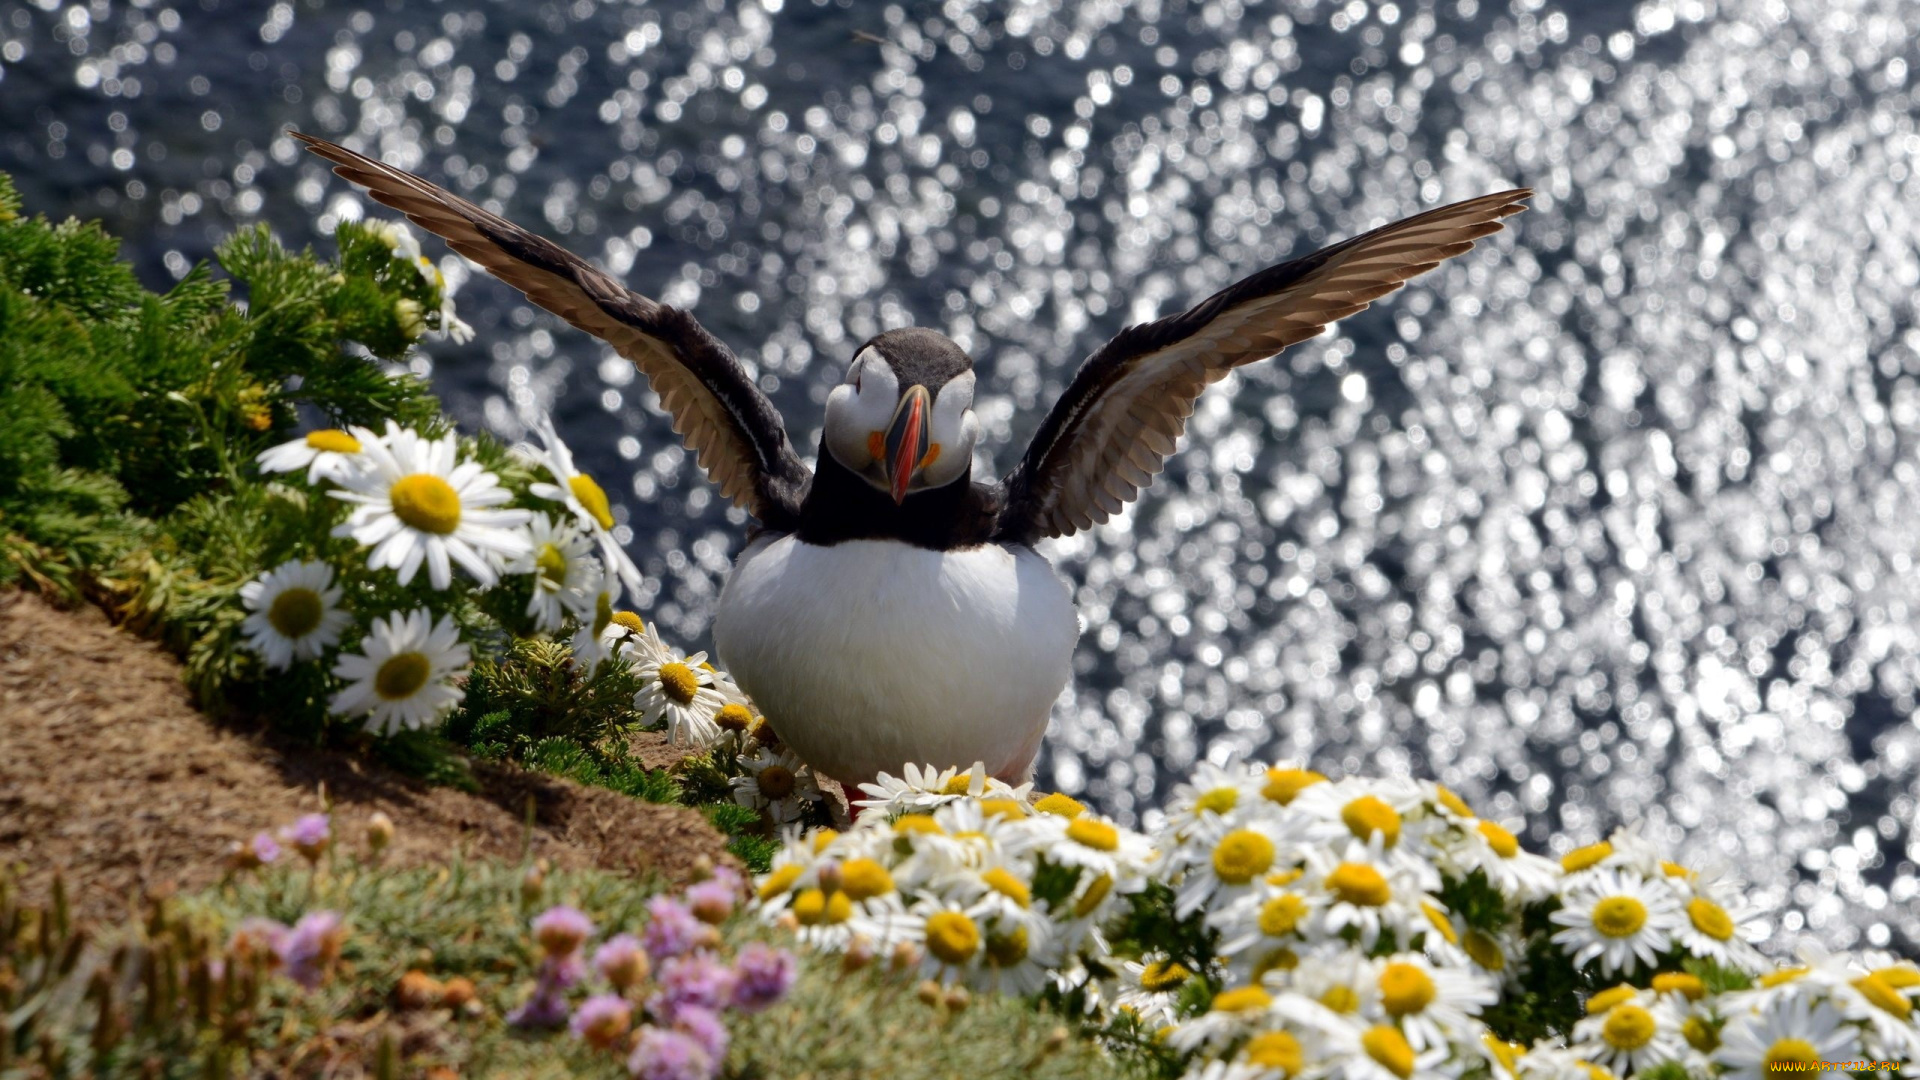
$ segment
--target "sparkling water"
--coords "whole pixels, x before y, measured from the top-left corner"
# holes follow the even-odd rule
[[[864,338],[908,322],[945,330],[979,362],[983,474],[1007,469],[1078,361],[1122,325],[1167,314],[1271,262],[1438,203],[1525,183],[1540,192],[1511,229],[1332,333],[1239,373],[1203,397],[1185,449],[1137,506],[1105,527],[1044,548],[1076,585],[1085,624],[1074,689],[1059,702],[1041,778],[1129,820],[1145,817],[1198,758],[1291,757],[1333,770],[1435,776],[1542,845],[1584,842],[1629,821],[1699,865],[1731,868],[1777,913],[1771,949],[1808,934],[1832,944],[1920,948],[1916,836],[1920,364],[1916,101],[1907,64],[1920,7],[1904,0],[1281,2],[612,3],[0,1],[0,160],[39,211],[105,218],[154,286],[180,276],[235,224],[265,219],[288,243],[320,246],[336,220],[378,210],[283,135],[289,125],[344,141],[424,174],[607,265],[645,293],[688,307],[745,358],[811,456],[824,397]],[[463,421],[514,437],[544,408],[608,488],[649,587],[637,604],[687,645],[700,647],[745,519],[719,505],[627,363],[448,257],[475,343],[429,342],[415,362]]]

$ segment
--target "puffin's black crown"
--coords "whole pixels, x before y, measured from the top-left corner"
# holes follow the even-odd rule
[[[886,331],[864,344],[862,350],[871,347],[890,365],[902,389],[918,383],[935,393],[948,381],[972,369],[972,360],[959,345],[941,333],[926,328],[911,327]]]

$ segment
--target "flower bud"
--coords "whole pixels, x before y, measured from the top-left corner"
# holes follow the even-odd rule
[[[477,997],[477,988],[471,980],[463,976],[457,976],[445,981],[441,986],[440,1006],[449,1008],[458,1009],[475,1001]]]
[[[395,1002],[401,1010],[422,1010],[434,1007],[441,1003],[445,989],[441,983],[421,971],[411,969],[401,977],[395,991]]]
[[[937,1005],[942,997],[942,989],[939,983],[932,979],[925,979],[916,988],[916,995],[921,1002],[929,1006]]]
[[[948,989],[945,994],[944,1003],[951,1012],[962,1012],[970,1005],[971,997],[966,988],[957,985]]]
[[[375,811],[368,819],[366,825],[366,840],[371,852],[377,856],[383,852],[391,842],[395,834],[395,824],[385,812]]]

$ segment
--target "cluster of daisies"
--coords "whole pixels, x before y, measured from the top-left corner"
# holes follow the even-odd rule
[[[392,257],[416,271],[439,300],[437,311],[430,312],[417,300],[403,297],[395,302],[395,318],[410,338],[418,339],[428,333],[430,320],[439,332],[457,344],[469,341],[475,336],[473,328],[457,316],[451,288],[443,272],[424,252],[418,240],[407,226],[398,222],[375,221],[363,223],[363,228],[390,249]]]
[[[1776,967],[1751,945],[1757,922],[1731,879],[1668,861],[1632,829],[1554,860],[1525,851],[1510,826],[1480,816],[1445,786],[1412,780],[1334,779],[1298,767],[1202,767],[1150,837],[1105,821],[1061,794],[1043,797],[972,774],[915,770],[869,787],[855,828],[792,834],[756,890],[760,913],[818,949],[887,956],[894,966],[982,989],[1057,995],[1173,1053],[1193,1080],[1411,1080],[1414,1076],[1592,1080],[1636,1075],[1770,1077],[1812,1062],[1853,1062],[1853,1072],[1920,1058],[1920,966],[1888,954],[1808,955],[1800,965]]]
[[[464,594],[492,589],[505,578],[522,576],[530,586],[526,614],[536,632],[554,634],[572,626],[574,654],[590,666],[608,656],[616,640],[640,625],[630,614],[617,624],[615,608],[623,587],[637,588],[640,574],[615,540],[609,500],[594,479],[580,470],[548,421],[535,427],[543,447],[516,447],[516,452],[541,479],[513,491],[452,433],[434,437],[388,422],[383,433],[364,428],[317,430],[261,453],[256,461],[265,474],[290,474],[323,494],[335,508],[331,538],[352,541],[359,557],[291,559],[266,571],[239,592],[247,614],[240,627],[246,646],[274,670],[331,657],[330,672],[341,685],[330,701],[335,714],[365,718],[369,729],[382,733],[430,726],[459,703],[471,651],[452,616]],[[409,591],[419,602],[396,610],[359,611],[350,599],[349,583],[411,585],[424,569],[427,588]],[[680,658],[652,640],[663,663]],[[339,649],[351,637],[358,648]]]

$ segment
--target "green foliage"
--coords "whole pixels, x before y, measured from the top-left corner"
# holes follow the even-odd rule
[[[780,843],[767,827],[760,811],[727,802],[715,802],[701,807],[711,824],[729,838],[727,848],[754,873],[764,873],[770,868],[773,856],[779,851]]]
[[[336,236],[344,255],[338,266],[284,250],[263,227],[240,233],[218,249],[226,282],[199,265],[163,295],[145,292],[98,225],[23,218],[11,182],[0,176],[0,433],[0,585],[21,580],[63,598],[140,596],[134,614],[156,621],[174,621],[176,603],[190,639],[220,630],[200,616],[226,603],[225,590],[235,564],[262,550],[260,525],[236,516],[258,508],[260,492],[242,468],[257,451],[285,439],[300,405],[314,408],[340,423],[397,420],[425,425],[443,424],[435,400],[417,378],[390,374],[367,356],[398,359],[411,342],[396,316],[402,301],[437,313],[440,290],[423,275],[392,258],[384,240],[360,225],[343,225]],[[213,662],[201,672],[203,689],[219,684],[223,674]],[[209,504],[176,522],[176,513],[196,499]],[[235,286],[250,298],[245,308],[229,301]],[[235,551],[206,540],[250,543]]]
[[[534,745],[553,738],[567,740],[592,756],[598,748],[639,725],[642,717],[632,704],[641,683],[619,656],[605,661],[591,677],[573,658],[570,648],[559,642],[525,638],[511,641],[501,654],[477,661],[469,677],[462,709],[448,720],[448,733],[459,742],[497,747],[489,756],[525,759]]]

